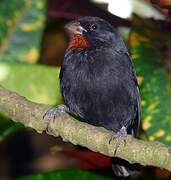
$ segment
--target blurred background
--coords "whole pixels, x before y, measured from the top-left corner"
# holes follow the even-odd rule
[[[0,84],[9,89],[17,92],[32,101],[52,105],[62,104],[58,76],[64,53],[68,43],[68,37],[64,29],[64,25],[69,21],[79,16],[97,16],[105,19],[111,23],[117,30],[124,40],[129,50],[136,67],[137,77],[141,92],[142,102],[141,138],[147,140],[152,141],[156,140],[166,144],[171,145],[171,0],[64,0],[1,0],[0,3]],[[83,180],[90,179],[96,180],[117,179],[122,179],[114,176],[111,169],[111,162],[110,158],[97,153],[92,152],[87,149],[64,142],[61,139],[50,136],[45,133],[39,134],[32,130],[24,128],[21,124],[15,123],[3,115],[0,115],[0,180],[9,180],[13,179],[28,180],[41,180],[48,179],[52,180],[77,179]],[[134,179],[170,179],[171,175],[168,171],[153,167],[143,167],[140,176],[132,178]]]

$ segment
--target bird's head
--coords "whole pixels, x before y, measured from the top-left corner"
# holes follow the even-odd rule
[[[104,47],[110,47],[123,46],[119,44],[121,40],[120,38],[114,29],[111,24],[104,20],[100,18],[96,17],[91,17],[88,16],[84,17],[80,17],[77,19],[73,21],[72,21],[65,26],[66,28],[69,32],[71,36],[71,38],[70,43],[68,48],[71,49],[85,49],[95,47],[95,48]]]

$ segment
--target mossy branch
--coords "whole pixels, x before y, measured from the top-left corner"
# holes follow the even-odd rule
[[[171,147],[158,142],[150,142],[137,139],[133,138],[132,136],[128,135],[126,140],[126,144],[121,144],[116,152],[117,144],[116,139],[112,139],[110,143],[109,142],[113,133],[103,128],[93,126],[76,120],[72,117],[67,114],[62,114],[53,121],[48,122],[47,120],[43,119],[43,115],[47,112],[50,107],[46,105],[31,102],[25,98],[0,86],[0,112],[4,113],[8,116],[13,120],[21,123],[27,127],[30,127],[41,133],[47,129],[47,126],[49,130],[49,133],[55,136],[60,136],[66,141],[68,141],[76,145],[80,145],[88,148],[95,152],[99,152],[108,156],[114,156],[119,157],[128,161],[131,163],[138,163],[142,165],[149,165],[158,167],[166,169],[171,171]]]

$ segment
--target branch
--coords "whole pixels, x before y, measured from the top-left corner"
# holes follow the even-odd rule
[[[29,101],[25,98],[18,95],[18,94],[5,89],[0,85],[0,111],[10,117],[14,121],[20,122],[26,126],[35,129],[39,133],[41,133],[48,128],[49,129],[49,133],[55,136],[61,136],[66,142],[66,140],[76,145],[80,145],[88,148],[95,152],[99,152],[108,156],[114,156],[119,157],[128,161],[131,163],[138,163],[142,165],[149,165],[158,167],[166,169],[171,171],[171,147],[170,147],[159,142],[150,142],[136,139],[129,135],[127,137],[125,145],[121,144],[116,151],[117,145],[116,139],[112,139],[109,145],[109,141],[113,133],[101,127],[96,127],[76,120],[72,117],[67,114],[62,114],[53,121],[49,122],[43,119],[43,116],[47,111],[50,107],[46,105],[35,103]]]

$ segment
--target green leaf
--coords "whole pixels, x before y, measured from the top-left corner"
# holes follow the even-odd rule
[[[20,178],[17,179],[20,180],[51,180],[68,180],[66,179],[73,180],[89,180],[87,179],[94,180],[108,180],[112,179],[112,178],[105,176],[101,176],[92,171],[88,171],[76,169],[70,169],[66,170],[61,170],[54,172],[46,173],[42,173],[33,175]]]
[[[37,61],[39,57],[39,51],[41,38],[44,26],[45,17],[46,13],[46,0],[19,0],[21,1],[15,0],[11,0],[10,3],[5,0],[1,0],[0,5],[0,54],[0,61],[3,62],[26,62],[33,63]]]
[[[62,103],[62,99],[60,91],[59,78],[59,73],[60,69],[58,68],[51,67],[35,64],[37,65],[19,64],[0,64],[0,84],[7,88],[7,89],[18,92],[21,95],[27,98],[32,101],[51,105],[61,104]]]
[[[7,41],[7,39],[10,35],[10,34],[14,29],[18,19],[21,17],[22,11],[24,9],[29,5],[29,1],[27,0],[22,0],[18,1],[14,0],[11,0],[11,3],[10,3],[5,0],[1,0],[0,3],[0,28],[1,26],[0,33],[0,43],[2,49],[3,43],[5,41]]]
[[[131,31],[130,38],[130,48],[131,52],[136,68],[138,78],[141,82],[140,85],[142,104],[142,126],[145,133],[150,140],[158,140],[171,145],[171,130],[170,132],[171,124],[171,117],[170,104],[171,96],[169,88],[170,84],[170,76],[167,72],[162,62],[163,58],[161,53],[157,46],[157,42],[162,44],[167,38],[163,39],[160,36],[158,31],[157,26],[155,26],[154,22],[148,22],[148,20],[135,19],[136,21],[134,26]],[[171,33],[163,35],[161,36],[166,36],[171,37]],[[157,29],[151,29],[151,26],[155,27]]]

